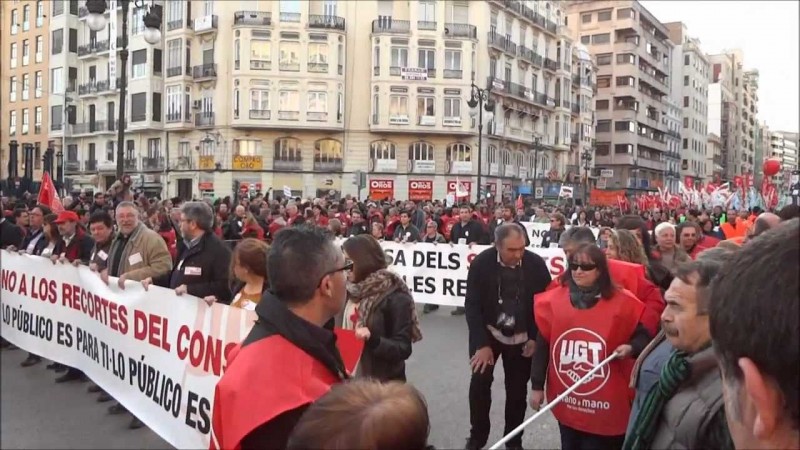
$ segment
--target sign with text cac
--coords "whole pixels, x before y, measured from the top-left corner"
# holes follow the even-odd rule
[[[380,201],[387,199],[394,199],[394,180],[388,179],[371,179],[369,182],[369,200]]]
[[[433,197],[433,181],[429,180],[409,180],[408,185],[408,199],[414,201],[430,201]]]

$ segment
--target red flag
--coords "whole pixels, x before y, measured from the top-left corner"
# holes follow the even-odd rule
[[[48,172],[44,172],[43,175],[37,202],[50,208],[56,214],[64,210],[64,208],[58,196],[54,185]]]
[[[524,209],[524,204],[521,193],[519,194],[515,205],[516,209]]]

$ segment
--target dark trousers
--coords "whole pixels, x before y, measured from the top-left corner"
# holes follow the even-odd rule
[[[522,357],[522,344],[516,345],[505,345],[490,337],[495,364],[501,356],[505,378],[506,401],[505,408],[505,427],[504,436],[523,422],[527,405],[527,383],[530,378],[531,364],[531,358]],[[493,381],[493,374],[494,366],[488,366],[483,373],[473,373],[470,382],[469,398],[471,430],[470,437],[481,446],[485,445],[489,437],[490,429],[491,388]],[[522,432],[508,442],[507,447],[521,447],[522,439]]]
[[[625,435],[613,436],[605,436],[588,433],[574,429],[559,423],[559,428],[561,440],[561,448],[572,450],[618,450],[622,448],[624,441]]]

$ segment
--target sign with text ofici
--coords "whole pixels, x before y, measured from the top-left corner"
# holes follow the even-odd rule
[[[369,198],[372,200],[379,201],[387,199],[394,199],[394,180],[388,179],[373,179],[369,181]]]
[[[414,201],[428,201],[433,199],[433,181],[429,180],[409,180],[408,191],[408,199]]]

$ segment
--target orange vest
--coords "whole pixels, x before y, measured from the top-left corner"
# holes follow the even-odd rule
[[[534,314],[539,331],[551,346],[546,386],[547,398],[552,401],[605,359],[620,345],[628,343],[635,330],[645,306],[627,291],[618,291],[610,300],[602,299],[590,309],[580,310],[573,307],[569,299],[569,288],[565,286],[536,295]],[[557,420],[564,425],[588,433],[606,436],[613,436],[625,434],[631,409],[628,383],[633,365],[631,360],[614,360],[556,405],[552,411]]]
[[[244,347],[237,345],[230,353],[228,367],[215,389],[210,450],[240,450],[242,440],[252,431],[283,413],[313,402],[328,392],[333,385],[339,382],[340,378],[317,360],[278,334],[254,342]]]

